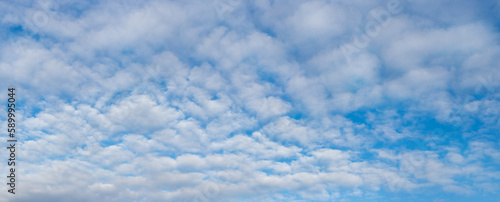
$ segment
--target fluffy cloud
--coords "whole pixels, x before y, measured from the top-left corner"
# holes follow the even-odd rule
[[[498,12],[489,11],[498,3],[454,1],[322,1],[216,0],[212,1],[134,1],[112,2],[30,1],[0,2],[2,35],[0,55],[0,88],[16,87],[18,134],[18,192],[15,197],[1,191],[0,201],[278,201],[438,200],[444,197],[467,197],[488,200],[497,196],[499,185],[500,142],[498,138],[499,75]],[[373,12],[383,12],[393,3],[399,3],[402,12],[389,14],[387,24],[380,24]],[[363,46],[346,56],[345,45],[352,45],[364,36],[369,37]],[[7,131],[7,121],[4,115],[0,120],[0,130]],[[370,34],[369,25],[378,25],[379,32]],[[7,100],[7,90],[0,99]],[[0,109],[0,114],[7,114],[6,109]],[[9,168],[1,165],[2,172]]]

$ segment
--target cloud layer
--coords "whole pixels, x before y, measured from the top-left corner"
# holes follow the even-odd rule
[[[18,192],[14,197],[2,190],[0,201],[349,201],[368,200],[451,201],[469,200],[494,201],[500,190],[500,115],[500,48],[498,30],[500,2],[436,1],[326,1],[241,0],[187,1],[110,1],[80,2],[53,0],[0,2],[2,21],[0,60],[1,100],[7,100],[7,87],[17,87],[19,140]],[[0,129],[7,131],[7,119],[2,115]],[[1,165],[2,173],[8,171],[7,165]]]

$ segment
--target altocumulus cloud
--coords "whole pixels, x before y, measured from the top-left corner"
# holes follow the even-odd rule
[[[0,1],[1,18],[0,75],[0,100],[7,101],[7,87],[16,86],[18,103],[17,119],[19,132],[17,193],[14,197],[5,190],[0,191],[0,201],[358,201],[363,200],[386,201],[495,201],[500,191],[500,45],[499,41],[500,1],[422,1],[400,0],[355,1],[343,0],[286,1],[282,0],[96,1],[71,1],[63,0],[29,1]],[[7,119],[1,115],[1,131],[7,131]],[[7,175],[8,167],[4,162],[0,167],[2,176]],[[0,141],[6,142],[7,135],[1,135]],[[0,108],[0,114],[7,114],[5,108]]]

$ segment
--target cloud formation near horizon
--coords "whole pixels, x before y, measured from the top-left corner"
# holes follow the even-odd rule
[[[19,182],[16,196],[1,190],[0,201],[358,201],[362,200],[379,201],[493,201],[499,197],[500,185],[500,49],[499,37],[500,1],[442,1],[380,0],[374,1],[344,0],[305,0],[291,1],[277,0],[99,1],[70,1],[66,0],[30,1],[18,0],[14,2],[0,2],[1,15],[0,84],[0,100],[6,103],[8,86],[17,88],[19,135]],[[7,131],[6,107],[0,109],[0,130]],[[8,171],[7,164],[0,164],[1,174]],[[6,142],[7,136],[1,135],[0,142]]]

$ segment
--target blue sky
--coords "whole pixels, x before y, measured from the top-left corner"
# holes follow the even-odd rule
[[[0,192],[0,201],[496,201],[500,188],[500,40],[500,1],[403,0],[351,1],[218,0],[200,1],[75,1],[61,0],[29,1],[0,1],[0,90],[0,100],[7,104],[7,87],[16,87],[18,108],[18,193],[12,197],[5,191]],[[0,116],[2,132],[7,130],[7,116]],[[8,165],[0,164],[1,172],[7,175]],[[1,135],[0,141],[6,142],[8,135]],[[0,114],[7,114],[5,107],[0,109]]]

